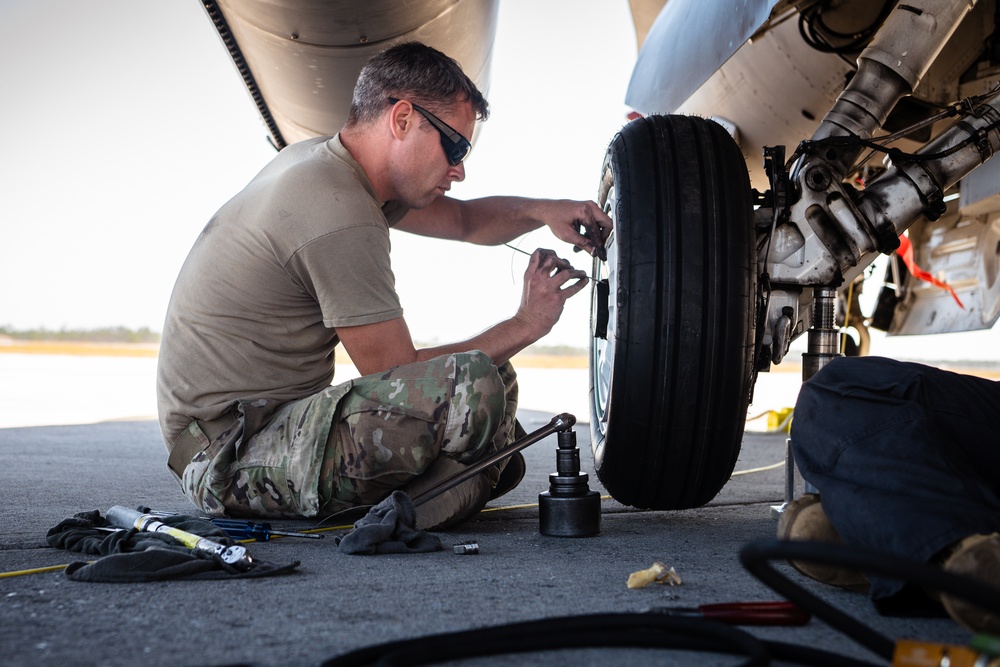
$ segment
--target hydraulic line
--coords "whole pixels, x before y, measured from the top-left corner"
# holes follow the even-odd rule
[[[599,614],[561,617],[439,634],[369,646],[333,658],[322,663],[324,667],[358,667],[375,664],[400,665],[424,665],[465,658],[572,648],[617,648],[628,647],[657,648],[743,655],[748,657],[738,665],[770,665],[772,660],[817,667],[878,667],[872,663],[813,648],[774,641],[764,641],[740,629],[706,619],[675,617],[652,613],[630,613],[626,614]]]
[[[740,552],[740,560],[746,570],[771,589],[883,658],[892,661],[895,644],[893,640],[878,633],[856,619],[834,607],[795,583],[771,566],[770,560],[791,560],[839,566],[917,584],[926,589],[953,595],[1000,614],[1000,590],[968,578],[949,573],[939,567],[916,562],[892,555],[845,545],[798,541],[762,540],[747,544]]]
[[[749,658],[739,665],[763,667],[771,663],[769,653],[762,642],[744,631],[714,621],[650,614],[600,614],[552,618],[434,635],[362,648],[336,657],[322,663],[324,667],[358,667],[375,663],[397,665],[428,664],[471,657],[581,647],[620,647],[627,646],[710,650],[714,652],[744,655]]]

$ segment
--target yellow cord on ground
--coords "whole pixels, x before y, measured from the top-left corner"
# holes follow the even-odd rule
[[[64,570],[70,565],[68,564],[60,565],[16,571],[0,573],[0,578],[4,578],[25,575],[49,572]]]
[[[316,533],[327,532],[337,530],[342,530],[351,529],[355,526],[352,523],[347,525],[343,525],[326,527],[321,527],[309,529],[305,529],[299,532],[306,533]],[[275,536],[270,539],[272,539],[279,536]]]
[[[734,471],[731,475],[731,477],[756,473],[782,468],[785,464],[784,460],[771,465],[738,471]]]
[[[768,410],[754,416],[746,418],[748,423],[767,416],[767,428],[762,431],[749,431],[755,433],[767,434],[783,432],[789,432],[794,411],[793,407],[787,407],[776,410]]]
[[[533,508],[539,505],[536,503],[529,503],[525,504],[522,504],[505,506],[501,507],[488,507],[481,510],[481,513],[499,511],[503,510],[524,509],[528,509]]]

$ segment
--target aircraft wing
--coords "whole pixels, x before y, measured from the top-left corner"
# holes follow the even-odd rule
[[[396,0],[333,0],[325,3],[312,0],[201,0],[246,85],[269,132],[271,142],[278,148],[310,137],[336,134],[346,120],[357,75],[365,63],[376,53],[396,42],[419,41],[441,50],[457,60],[482,91],[488,88],[497,17],[498,0],[419,0],[403,3]]]
[[[642,45],[626,96],[626,104],[643,113],[672,113],[723,65],[768,19],[777,0],[669,0],[658,15]]]

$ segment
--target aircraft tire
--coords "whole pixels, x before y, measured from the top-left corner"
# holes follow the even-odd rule
[[[591,432],[596,471],[605,488],[618,502],[642,508],[669,510],[702,506],[716,496],[730,477],[740,450],[754,374],[756,278],[752,201],[747,169],[739,147],[721,125],[706,119],[681,116],[652,116],[629,122],[610,144],[602,170],[599,202],[615,221],[606,261],[594,260],[591,315],[590,376]]]

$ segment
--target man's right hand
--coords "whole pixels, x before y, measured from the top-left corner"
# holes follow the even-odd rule
[[[532,255],[524,275],[524,283],[520,307],[514,319],[531,328],[533,340],[538,340],[549,332],[561,316],[566,301],[584,288],[588,281],[587,273],[572,266],[568,260],[558,257],[554,251],[546,249],[537,249]]]

